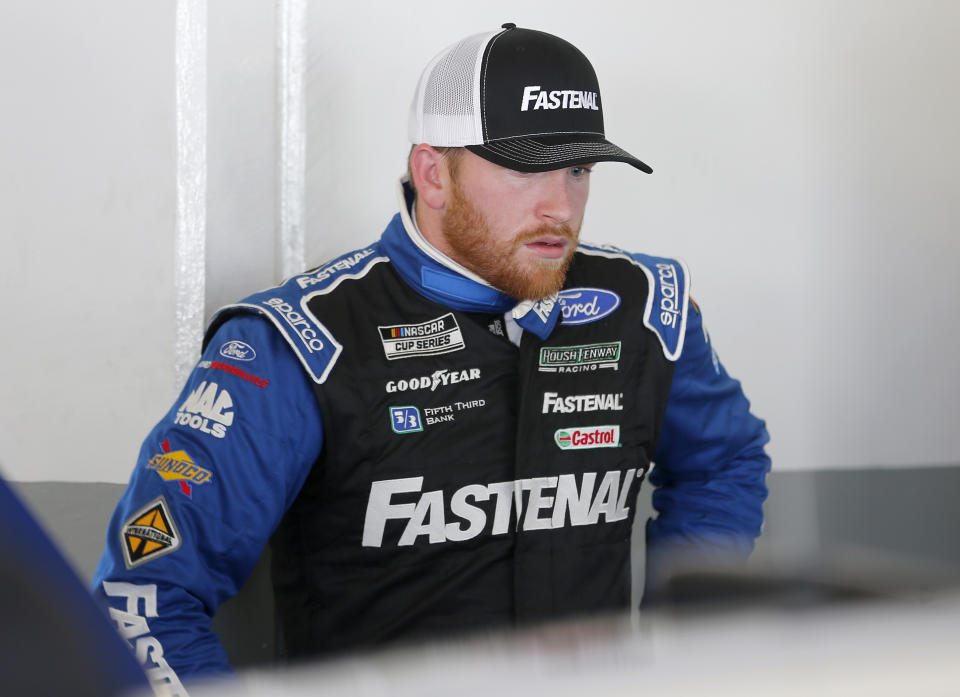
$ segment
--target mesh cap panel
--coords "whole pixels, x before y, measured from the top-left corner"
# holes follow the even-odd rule
[[[424,72],[410,115],[410,132],[412,143],[423,142],[438,146],[463,146],[482,142],[477,84],[481,61],[487,42],[499,32],[491,32],[470,36],[453,45],[436,57]]]
[[[478,54],[486,43],[487,35],[477,35],[468,38],[454,45],[431,70],[425,89],[423,110],[425,114],[448,116],[474,115],[475,111],[473,88],[477,77],[478,63]],[[443,89],[438,89],[438,85],[443,85]]]

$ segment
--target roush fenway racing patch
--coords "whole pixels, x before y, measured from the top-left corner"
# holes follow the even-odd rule
[[[160,496],[152,501],[132,515],[121,528],[121,545],[123,549],[126,567],[130,569],[176,550],[181,544],[181,539],[164,497]]]

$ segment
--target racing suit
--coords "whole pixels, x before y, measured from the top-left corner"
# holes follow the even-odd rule
[[[110,522],[107,544],[93,587],[112,607],[146,607],[139,641],[152,640],[147,659],[172,667],[181,678],[230,670],[224,650],[209,625],[216,608],[240,588],[270,540],[275,596],[287,651],[291,656],[313,656],[415,637],[624,608],[629,604],[630,535],[637,490],[649,471],[658,516],[647,525],[648,549],[681,544],[743,557],[749,554],[762,523],[767,432],[709,344],[682,262],[580,243],[560,294],[552,299],[518,304],[428,245],[411,216],[412,192],[402,188],[402,206],[378,241],[217,312],[211,321],[203,355],[173,407],[145,440],[130,482]]]

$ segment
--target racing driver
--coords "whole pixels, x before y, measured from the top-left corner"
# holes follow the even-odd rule
[[[130,483],[113,514],[94,586],[155,682],[181,694],[183,680],[232,670],[210,622],[216,608],[242,586],[269,541],[272,551],[272,579],[285,650],[290,657],[311,657],[425,637],[626,609],[630,602],[631,529],[638,488],[649,473],[657,516],[646,525],[649,559],[668,549],[745,559],[760,531],[768,460],[766,430],[710,345],[683,262],[579,242],[592,169],[597,162],[618,161],[650,174],[649,166],[605,138],[600,88],[591,64],[577,48],[554,35],[509,25],[466,38],[440,53],[422,72],[409,115],[409,171],[398,187],[400,208],[377,241],[216,312],[207,331],[203,353],[179,398],[143,443]]]

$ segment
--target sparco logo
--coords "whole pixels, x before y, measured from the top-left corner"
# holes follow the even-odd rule
[[[179,408],[175,418],[175,423],[212,435],[217,438],[224,438],[228,427],[233,424],[235,412],[230,410],[234,405],[229,392],[225,389],[219,389],[218,383],[202,381],[198,386],[186,399]]]
[[[385,326],[378,326],[378,328],[386,357],[390,360],[406,358],[415,356],[434,355],[457,351],[465,347],[461,331],[452,312],[442,316],[422,323]]]
[[[253,360],[257,357],[254,350],[250,345],[238,340],[232,340],[223,344],[220,348],[219,352],[222,356],[236,360],[247,361]]]
[[[312,353],[323,349],[324,345],[309,322],[287,302],[280,298],[272,298],[262,302],[263,304],[275,310],[296,333],[307,350]]]
[[[660,321],[666,326],[675,328],[680,311],[677,284],[676,270],[674,265],[666,263],[657,263],[656,267],[658,271],[660,290]]]
[[[614,342],[584,345],[553,347],[544,347],[540,348],[539,371],[544,372],[566,372],[571,373],[591,371],[601,368],[608,368],[617,369],[621,350],[621,342]]]
[[[470,540],[482,534],[501,535],[516,531],[546,530],[620,521],[628,518],[630,510],[628,504],[633,482],[645,472],[632,468],[625,471],[615,470],[604,472],[599,482],[597,471],[579,475],[567,474],[485,484],[469,484],[458,489],[448,496],[443,490],[427,491],[414,498],[409,495],[422,492],[423,476],[372,482],[365,516],[362,545],[368,547],[383,547],[388,525],[392,532],[387,544],[399,546],[412,546],[423,535],[430,544]],[[402,527],[402,532],[397,541],[396,534]]]
[[[542,413],[562,413],[604,411],[618,411],[623,410],[622,402],[624,393],[591,394],[573,395],[562,397],[556,392],[544,392]]]
[[[480,369],[474,368],[457,371],[443,369],[435,371],[432,375],[396,380],[391,380],[386,383],[386,393],[392,393],[413,390],[428,389],[434,391],[441,386],[480,379]]]
[[[613,313],[621,303],[620,295],[608,290],[595,288],[580,287],[563,290],[559,293],[562,315],[561,323],[567,325],[577,325],[589,323],[599,320]]]
[[[556,444],[562,449],[571,450],[616,447],[620,447],[620,425],[605,425],[603,426],[577,427],[569,427],[557,430],[554,435]]]
[[[532,107],[533,110],[576,109],[584,109],[599,110],[597,93],[590,91],[566,90],[541,90],[541,86],[537,85],[524,86],[521,111],[526,111]]]

